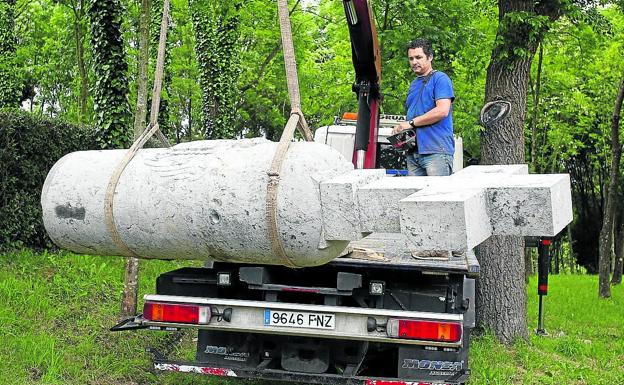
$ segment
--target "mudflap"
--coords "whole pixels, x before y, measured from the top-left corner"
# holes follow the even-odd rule
[[[225,333],[217,331],[199,330],[198,335],[196,358],[197,362],[207,363],[216,367],[239,368],[256,368],[260,360],[259,344],[255,335],[247,333]]]
[[[463,347],[456,349],[428,346],[404,346],[399,348],[398,373],[398,378],[411,379],[416,379],[420,381],[443,382],[464,382],[469,373],[468,358],[469,332],[464,335]]]

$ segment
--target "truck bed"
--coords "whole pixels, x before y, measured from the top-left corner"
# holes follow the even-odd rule
[[[436,273],[462,273],[473,278],[479,275],[480,267],[473,250],[461,253],[451,252],[411,252],[409,243],[406,237],[399,233],[373,233],[360,240],[351,242],[343,255],[329,263],[346,266],[360,266],[364,267],[373,265],[384,266],[395,269],[410,269],[417,268],[422,271]]]

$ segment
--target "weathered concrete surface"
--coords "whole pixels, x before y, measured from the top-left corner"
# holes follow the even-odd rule
[[[467,173],[448,178],[445,182],[430,186],[411,195],[400,201],[401,230],[418,249],[430,250],[470,250],[492,235],[545,236],[554,236],[572,221],[572,208],[569,176],[565,174],[535,175],[487,174],[478,176]],[[474,196],[470,195],[471,190],[483,192]],[[425,217],[426,221],[415,221],[418,216]]]
[[[403,233],[411,242],[413,250],[452,250],[457,251],[470,250],[492,235],[554,236],[572,221],[571,193],[568,174],[528,175],[527,165],[472,166],[448,177],[386,177],[360,187],[356,193],[359,207],[362,232],[382,232]],[[336,200],[322,202],[325,212],[335,212],[342,203]],[[337,206],[330,211],[329,205]],[[332,218],[323,218],[328,223]]]
[[[440,182],[448,177],[387,177],[383,179],[372,182],[358,189],[357,194],[357,199],[359,204],[360,216],[362,222],[361,226],[364,232],[383,232],[398,233],[401,231],[399,218],[399,204],[400,200],[406,198],[414,193]]]
[[[272,254],[267,234],[266,215],[266,198],[267,172],[277,144],[261,139],[254,140],[193,142],[168,149],[144,149],[131,161],[119,180],[114,199],[114,219],[123,242],[141,257],[171,259],[209,259],[270,264],[281,264],[280,260]],[[107,255],[122,255],[108,234],[104,220],[104,195],[113,170],[124,154],[125,150],[73,152],[59,160],[47,177],[42,194],[43,219],[48,234],[58,246],[80,253]],[[299,266],[319,265],[336,257],[347,245],[347,240],[326,242],[323,235],[319,182],[345,173],[353,168],[338,152],[325,145],[313,143],[293,143],[283,165],[278,195],[278,225],[287,256]]]
[[[344,174],[321,183],[320,188],[322,207],[323,225],[325,232],[325,239],[330,240],[357,240],[366,235],[367,231],[363,227],[356,193],[360,187],[373,181],[385,178],[385,170],[381,169],[367,169],[362,170],[357,170]]]
[[[492,174],[515,175],[528,175],[528,164],[516,164],[514,165],[475,165],[462,169],[455,173],[455,175],[475,175]]]
[[[492,235],[486,200],[486,192],[482,189],[470,189],[428,193],[426,189],[419,193],[415,193],[399,202],[401,231],[412,244],[411,250],[469,250],[484,241]]]
[[[299,267],[320,265],[338,256],[348,243],[372,232],[402,233],[411,251],[436,250],[465,251],[473,248],[492,235],[554,236],[573,220],[569,175],[527,175],[527,165],[495,166],[471,166],[448,177],[387,177],[382,170],[357,170],[335,150],[318,143],[293,143],[283,166],[278,196],[278,223],[282,242],[289,258]],[[266,219],[266,198],[267,172],[277,144],[261,139],[232,141],[205,141],[178,145],[170,149],[142,149],[124,171],[117,187],[114,200],[115,223],[124,243],[141,257],[171,259],[208,259],[269,264],[283,264],[272,252],[268,238]],[[111,239],[104,222],[104,195],[112,172],[124,154],[125,150],[74,152],[60,159],[48,175],[42,195],[45,228],[58,246],[82,253],[109,255],[124,255]]]
[[[568,175],[560,174],[544,174],[542,175],[532,175],[516,176],[506,181],[499,186],[487,188],[487,197],[488,211],[491,221],[493,234],[498,235],[543,236],[552,236],[556,234],[572,221],[572,208],[570,179]]]

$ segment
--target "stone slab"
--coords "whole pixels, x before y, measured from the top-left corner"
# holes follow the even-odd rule
[[[396,233],[400,232],[399,201],[409,196],[414,193],[440,182],[442,177],[389,177],[376,181],[361,187],[357,192],[357,198],[359,205],[361,224],[363,231],[368,232],[383,232]]]
[[[566,225],[572,221],[572,201],[569,174],[543,174],[518,176],[506,182],[505,186],[487,188],[488,213],[491,219],[493,234],[500,235],[541,236],[553,236],[560,232]]]
[[[451,250],[465,250],[474,247],[491,235],[553,236],[560,232],[572,219],[572,209],[569,176],[565,174],[527,175],[528,167],[524,165],[494,165],[490,166],[472,166],[448,177],[409,177],[385,178],[361,187],[357,193],[363,229],[372,232],[405,232],[417,248],[424,250],[440,250],[447,247]],[[479,191],[482,203],[470,194]]]
[[[463,251],[470,250],[492,235],[492,231],[486,201],[486,192],[482,189],[467,189],[454,191],[426,193],[426,190],[415,193],[399,202],[401,232],[410,240],[414,250],[440,250]]]
[[[361,227],[360,212],[356,193],[361,186],[382,178],[386,178],[385,170],[381,169],[363,169],[359,170],[354,170],[349,172],[325,181],[320,184],[321,205],[324,234],[325,240],[357,240],[363,238],[365,230]]]
[[[467,167],[461,170],[454,174],[459,176],[479,174],[481,175],[486,174],[494,174],[517,175],[525,175],[529,173],[527,164],[517,164],[513,165],[475,165]]]

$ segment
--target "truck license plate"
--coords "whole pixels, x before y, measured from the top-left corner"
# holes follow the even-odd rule
[[[335,314],[321,313],[298,312],[288,311],[281,311],[269,309],[265,309],[264,316],[264,326],[277,326],[303,328],[328,329],[335,330]]]

